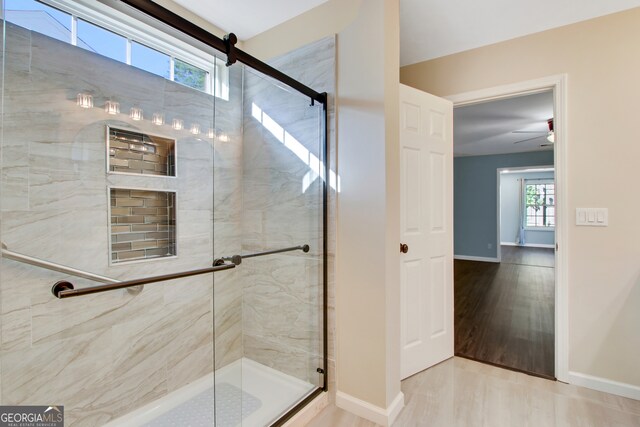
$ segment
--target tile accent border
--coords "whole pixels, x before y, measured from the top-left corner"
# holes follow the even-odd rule
[[[109,221],[110,245],[110,263],[115,264],[130,261],[176,256],[176,192],[166,191],[146,190],[111,187],[109,191],[110,204]]]
[[[107,156],[107,169],[109,173],[119,173],[176,177],[176,141],[173,139],[107,126],[106,134]]]

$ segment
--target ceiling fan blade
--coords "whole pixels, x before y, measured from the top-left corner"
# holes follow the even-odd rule
[[[512,131],[512,133],[546,133],[549,131],[535,131],[519,130],[515,130],[517,131]]]
[[[545,144],[541,144],[540,147],[543,147],[552,146],[555,144],[551,143],[547,143]]]
[[[540,135],[535,137],[529,138],[522,140],[517,141],[512,144],[516,144],[524,142],[547,137],[544,135]]]

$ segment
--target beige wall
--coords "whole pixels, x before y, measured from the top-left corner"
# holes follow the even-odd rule
[[[640,332],[640,223],[637,218],[640,200],[635,196],[640,179],[640,170],[637,165],[640,158],[640,127],[637,123],[637,104],[640,93],[640,8],[620,13],[401,68],[401,82],[440,96],[445,96],[563,73],[568,74],[568,166],[569,244],[568,251],[569,287],[569,370],[602,378],[640,386]],[[609,207],[609,226],[605,228],[575,227],[573,217],[576,207]]]
[[[386,408],[390,405],[399,393],[400,367],[400,351],[401,347],[400,332],[400,267],[398,245],[400,241],[400,107],[399,105],[400,91],[399,83],[400,33],[399,0],[390,1],[386,0],[384,4],[383,17],[384,32],[381,36],[383,40],[377,40],[373,46],[382,45],[384,49],[384,98],[386,195],[385,224],[385,262],[386,274],[385,279],[386,317]],[[375,173],[365,168],[368,174]]]
[[[283,23],[248,40],[243,40],[243,50],[261,59],[266,60],[285,53],[330,35],[337,34],[354,21],[362,9],[364,0],[330,0],[308,12]]]
[[[399,356],[399,267],[396,246],[399,241],[398,162],[399,7],[397,0],[330,0],[319,7],[244,42],[244,50],[262,59],[270,58],[331,34],[337,34],[337,49],[338,55],[336,107],[337,160],[342,189],[337,198],[336,298],[336,354],[328,357],[337,359],[336,390],[386,410],[400,391]]]
[[[399,326],[398,253],[388,251],[399,243],[398,202],[398,96],[399,36],[398,1],[367,1],[356,18],[338,37],[338,161],[343,190],[338,197],[337,309],[337,387],[339,391],[386,409],[399,392]]]

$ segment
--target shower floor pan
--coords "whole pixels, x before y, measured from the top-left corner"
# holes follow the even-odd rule
[[[161,398],[109,423],[104,427],[172,427],[180,425],[195,427],[210,427],[214,425],[214,401],[217,396],[216,413],[216,427],[264,427],[316,388],[316,386],[246,358],[242,358],[216,371],[215,376],[215,398],[213,384],[214,378],[213,374],[201,378]]]

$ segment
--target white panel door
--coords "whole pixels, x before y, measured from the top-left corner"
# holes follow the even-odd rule
[[[453,322],[453,142],[452,129],[453,107],[451,102],[401,84],[400,92],[401,200],[401,243],[407,245],[409,251],[400,254],[401,266],[401,375],[405,378],[453,356],[454,347]]]

